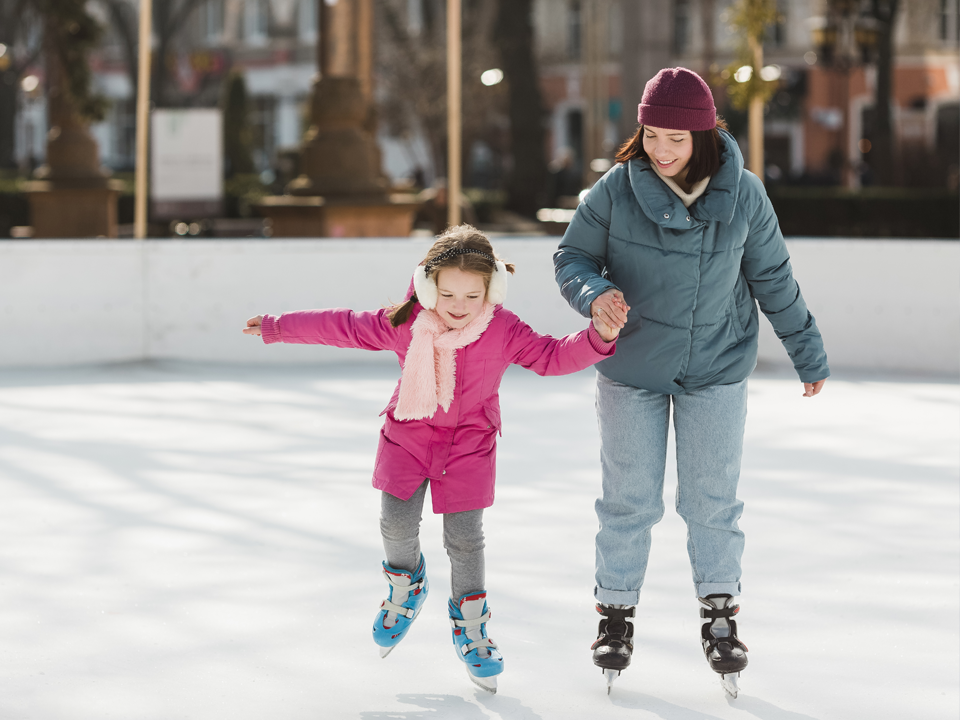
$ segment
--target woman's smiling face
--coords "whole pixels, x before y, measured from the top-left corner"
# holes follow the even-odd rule
[[[661,174],[667,177],[683,179],[692,155],[693,147],[693,139],[690,131],[663,129],[649,126],[645,126],[643,136],[643,147],[652,164],[656,164]]]

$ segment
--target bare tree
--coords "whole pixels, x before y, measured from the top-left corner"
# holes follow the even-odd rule
[[[396,137],[412,137],[422,131],[428,144],[435,175],[446,175],[446,148],[447,138],[445,0],[418,0],[417,13],[411,17],[409,0],[383,0],[377,4],[377,23],[379,42],[377,65],[378,72],[379,118],[387,132]],[[503,85],[487,87],[480,82],[481,73],[498,65],[492,38],[497,0],[463,0],[463,129],[464,147],[469,149],[476,140],[483,139],[495,145],[495,129],[503,115]],[[465,162],[469,162],[469,151],[465,156]]]
[[[138,13],[129,0],[100,0],[106,10],[111,24],[121,41],[126,69],[133,95],[136,96],[136,90],[138,82]]]
[[[152,7],[152,17],[153,33],[157,40],[156,60],[151,63],[151,98],[158,107],[173,105],[176,101],[167,59],[179,34],[185,27],[192,14],[207,0],[154,0]],[[138,13],[128,0],[101,0],[107,9],[111,24],[121,38],[130,82],[136,95],[138,58]]]
[[[507,179],[508,207],[524,215],[534,215],[542,203],[546,182],[545,135],[543,125],[543,106],[535,57],[532,18],[533,0],[500,0],[496,29],[496,35],[509,91],[511,170]]]
[[[41,53],[40,33],[31,31],[38,29],[40,21],[33,5],[29,0],[0,0],[0,45],[4,46],[0,57],[0,169],[14,167],[15,118],[17,111],[18,87],[25,71],[37,61]]]

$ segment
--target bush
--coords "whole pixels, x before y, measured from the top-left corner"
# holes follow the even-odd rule
[[[769,195],[778,217],[783,234],[787,236],[843,237],[934,238],[960,239],[960,198],[956,192],[936,189],[888,188],[866,188],[856,191],[827,187],[796,187],[774,186],[769,189]]]
[[[9,238],[11,228],[15,226],[30,225],[29,203],[25,194],[20,193],[0,192],[0,238]]]

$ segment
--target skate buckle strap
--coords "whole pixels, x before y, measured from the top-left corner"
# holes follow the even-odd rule
[[[700,612],[700,618],[711,619],[729,618],[735,616],[740,610],[740,605],[734,605],[724,608],[712,608],[710,609],[701,607]]]
[[[497,644],[493,641],[487,638],[482,638],[481,640],[473,641],[460,647],[461,654],[465,656],[475,649],[483,647],[497,649]]]
[[[401,606],[393,603],[388,600],[383,600],[382,602],[381,609],[387,610],[403,616],[412,619],[418,614],[414,609]]]
[[[484,614],[477,618],[469,619],[459,619],[452,617],[450,617],[451,626],[455,628],[471,628],[481,625],[489,620],[491,616],[490,610],[487,610]]]
[[[400,585],[394,582],[388,572],[384,570],[383,575],[387,582],[396,590],[415,593],[423,587],[426,578],[422,578],[418,581],[407,585]]]
[[[601,616],[609,618],[635,618],[635,606],[630,606],[623,608],[616,608],[598,603],[596,606],[596,610]]]

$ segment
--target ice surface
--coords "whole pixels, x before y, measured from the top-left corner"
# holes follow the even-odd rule
[[[960,388],[948,382],[842,376],[831,379],[820,398],[802,399],[800,383],[786,375],[756,374],[752,380],[741,493],[747,542],[739,629],[751,652],[738,700],[728,700],[703,657],[682,522],[671,510],[656,529],[651,564],[638,611],[635,660],[607,696],[603,675],[589,660],[597,617],[592,607],[594,511],[599,475],[592,371],[562,378],[540,378],[521,370],[508,372],[501,391],[505,427],[500,445],[497,501],[485,516],[491,636],[504,652],[506,668],[494,697],[471,685],[453,651],[445,610],[449,579],[438,519],[427,507],[421,534],[433,586],[423,612],[405,642],[381,661],[369,630],[386,588],[380,574],[379,497],[369,484],[380,419],[398,372],[388,365],[267,368],[159,363],[0,373],[0,717],[48,720],[311,719],[556,720],[594,718],[817,720],[957,719],[960,538],[958,488]],[[670,460],[666,503],[672,509],[675,464]]]

